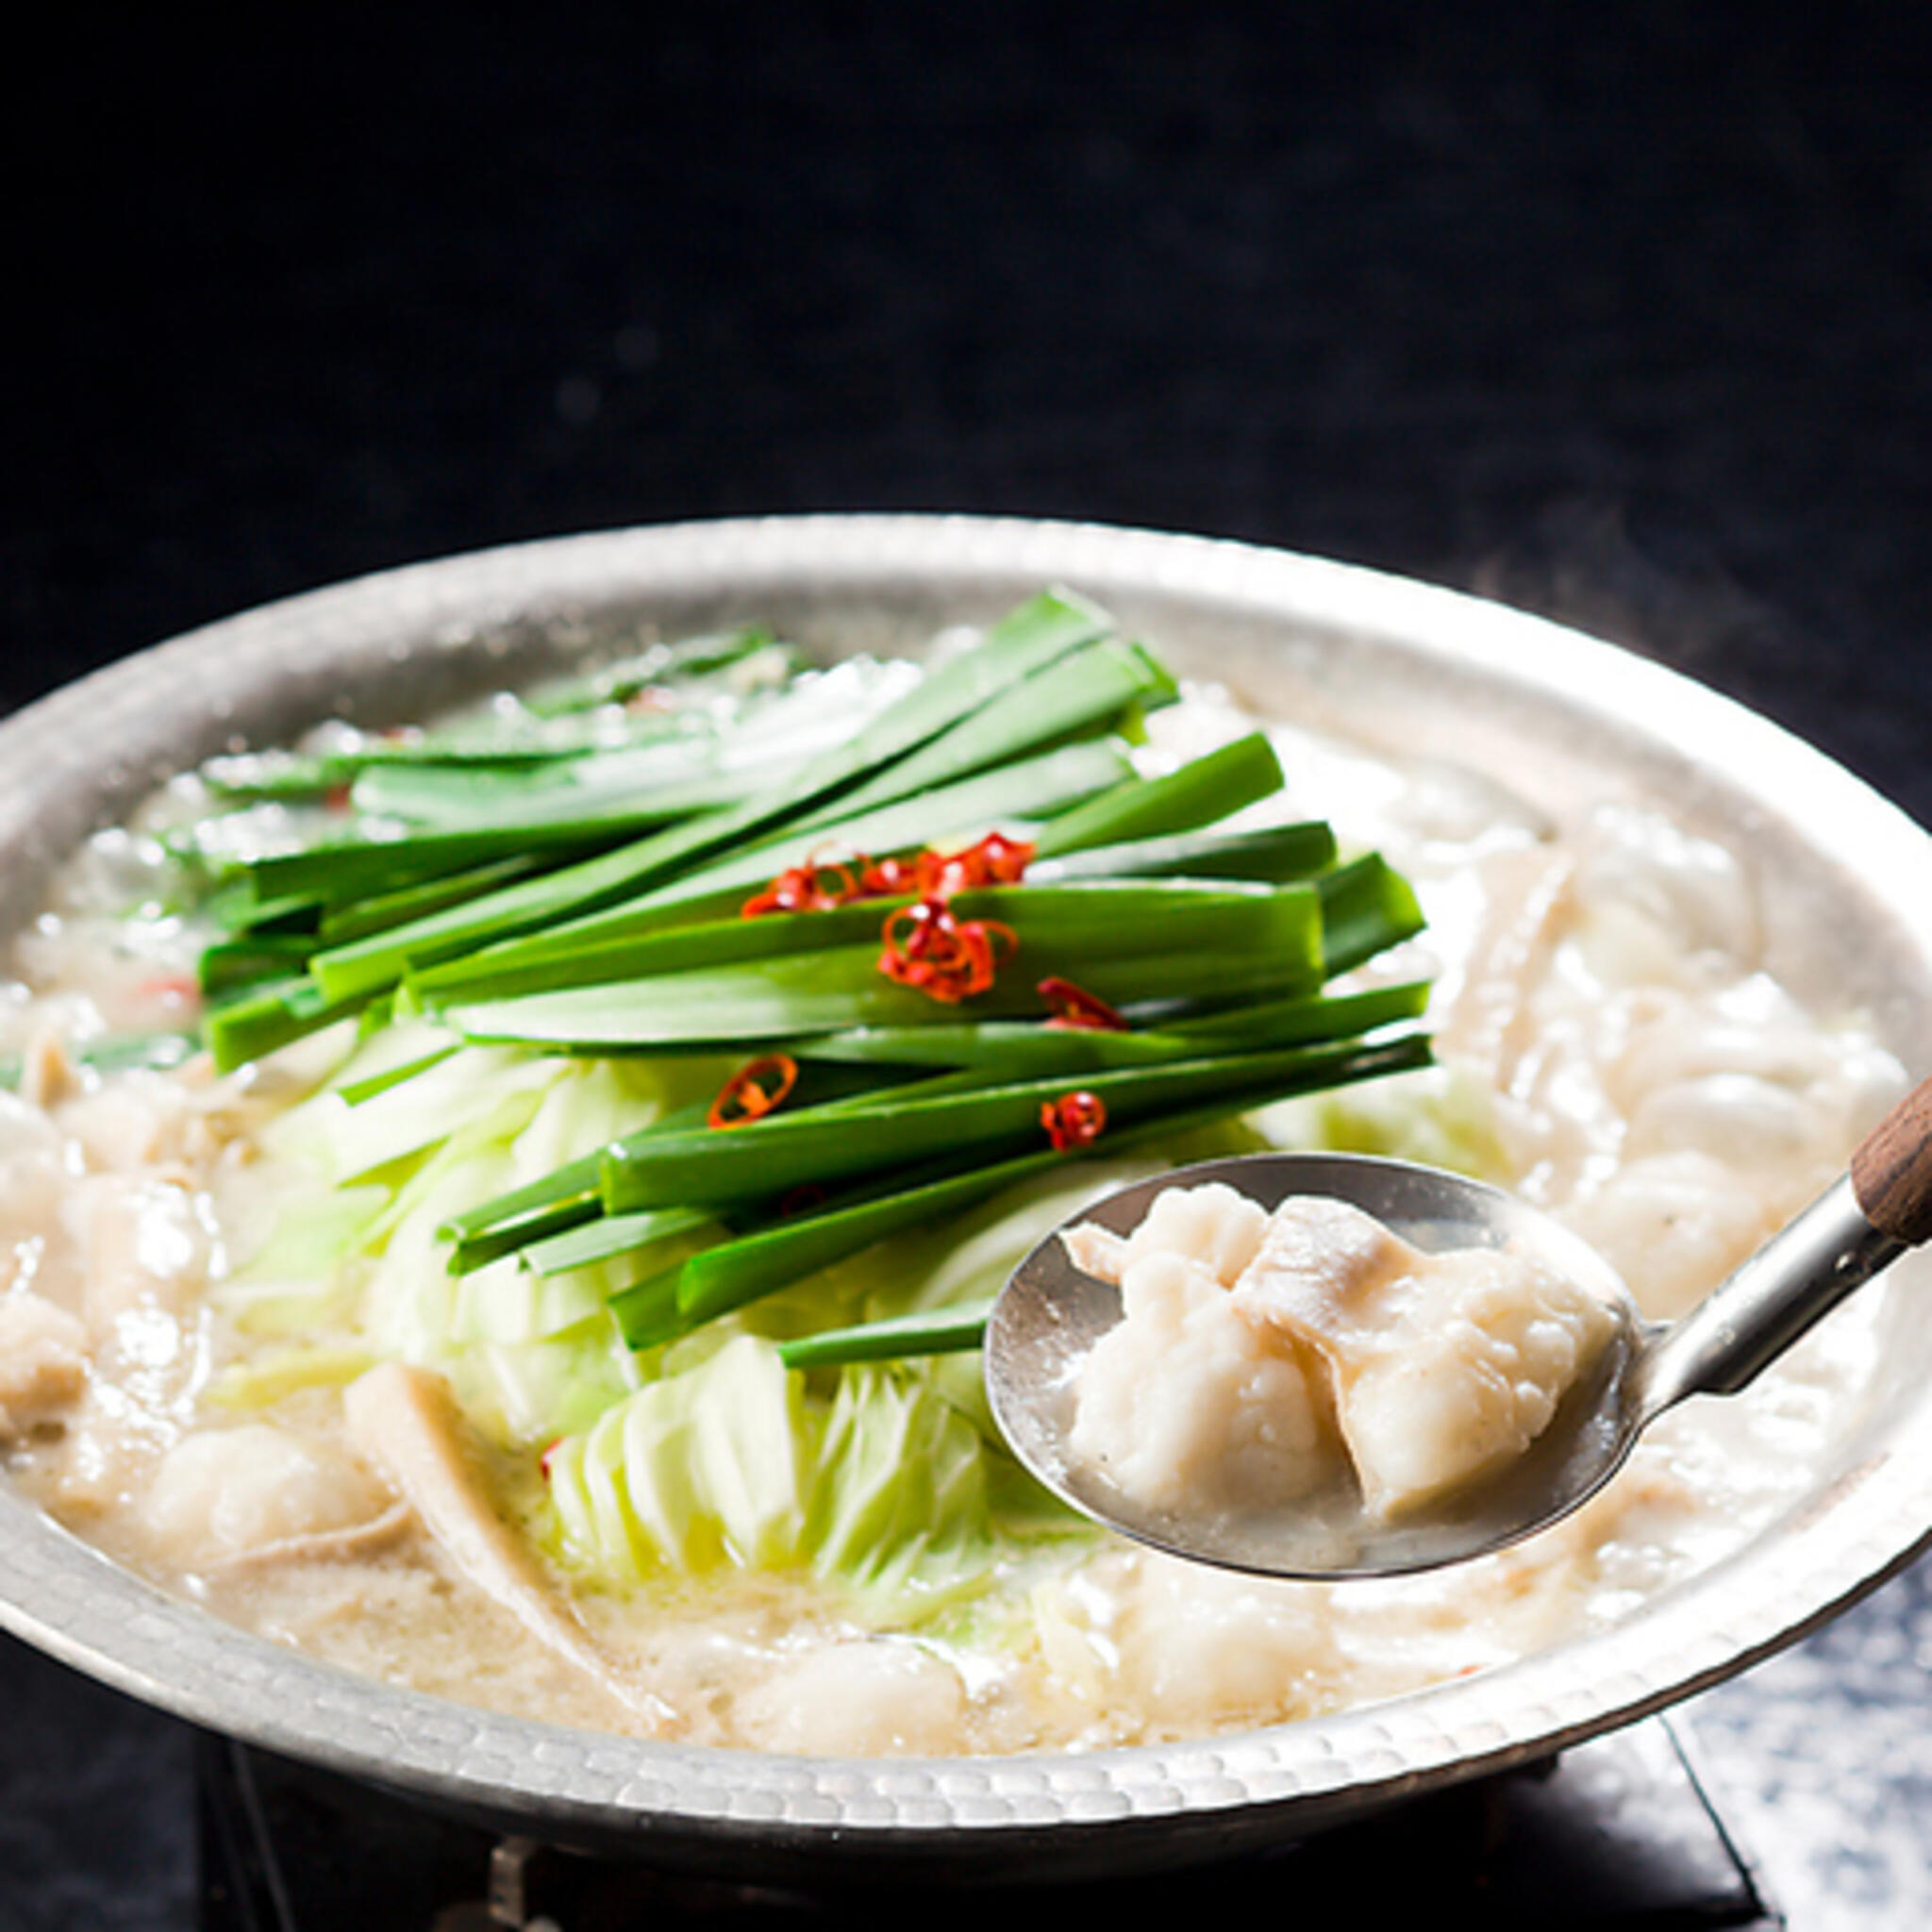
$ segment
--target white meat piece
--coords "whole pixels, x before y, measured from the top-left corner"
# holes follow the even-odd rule
[[[57,1515],[71,1525],[89,1521],[114,1521],[143,1495],[165,1445],[156,1417],[136,1399],[128,1397],[113,1377],[110,1365],[97,1365],[80,1396],[62,1416],[58,1443],[45,1460],[50,1479],[42,1494]]]
[[[1083,1272],[1108,1282],[1121,1283],[1132,1263],[1154,1254],[1176,1255],[1202,1264],[1224,1287],[1231,1284],[1254,1257],[1267,1224],[1266,1210],[1224,1183],[1208,1183],[1196,1187],[1170,1187],[1157,1195],[1138,1227],[1124,1237],[1093,1222],[1082,1222],[1063,1231],[1060,1239],[1074,1265]]]
[[[1152,1255],[1176,1255],[1204,1266],[1223,1286],[1231,1286],[1254,1259],[1268,1224],[1266,1209],[1224,1183],[1208,1183],[1201,1186],[1168,1188],[1157,1195],[1140,1224],[1126,1240],[1126,1258],[1129,1264]]]
[[[1805,1163],[1815,1158],[1816,1118],[1805,1096],[1789,1087],[1744,1073],[1714,1073],[1655,1090],[1645,1095],[1631,1116],[1626,1146],[1633,1158],[1678,1150],[1722,1150],[1727,1159],[1744,1170],[1805,1171]]]
[[[66,1179],[61,1139],[52,1120],[44,1112],[11,1092],[0,1089],[0,1257],[9,1254],[20,1244],[43,1243],[59,1226],[59,1203]],[[0,1287],[8,1277],[0,1271]]]
[[[1269,1218],[1257,1255],[1234,1285],[1234,1298],[1257,1318],[1301,1335],[1332,1362],[1347,1363],[1382,1344],[1392,1287],[1407,1278],[1421,1258],[1417,1251],[1368,1214],[1344,1202],[1324,1196],[1296,1196],[1283,1202]]]
[[[943,1756],[956,1749],[968,1702],[960,1674],[945,1659],[908,1641],[878,1639],[836,1642],[804,1650],[739,1699],[737,1717],[748,1736],[763,1750],[852,1757],[907,1755]]]
[[[1584,947],[1597,971],[1613,985],[1671,984],[1696,978],[1701,961],[1749,962],[1762,949],[1762,922],[1752,884],[1736,857],[1716,842],[1687,830],[1659,811],[1625,807],[1601,808],[1585,831],[1574,889]]]
[[[1635,1302],[1648,1318],[1665,1320],[1680,1318],[1713,1290],[1766,1239],[1776,1224],[1762,1196],[1734,1167],[1708,1153],[1675,1151],[1631,1159],[1607,1177],[1602,1186],[1565,1209],[1562,1219],[1627,1282]]]
[[[1104,1281],[1118,1284],[1125,1271],[1128,1259],[1126,1239],[1095,1223],[1089,1222],[1062,1230],[1060,1240],[1074,1266],[1083,1273]]]
[[[1395,1340],[1359,1371],[1339,1404],[1342,1429],[1370,1508],[1383,1517],[1407,1512],[1520,1457],[1549,1425],[1562,1398],[1607,1341],[1614,1318],[1597,1298],[1525,1257],[1472,1251],[1438,1258],[1426,1276],[1426,1290]]]
[[[1104,1474],[1123,1493],[1152,1508],[1252,1511],[1306,1497],[1333,1483],[1346,1455],[1372,1513],[1396,1517],[1487,1474],[1529,1447],[1614,1330],[1613,1311],[1593,1294],[1524,1252],[1477,1248],[1428,1256],[1351,1204],[1324,1197],[1292,1197],[1271,1214],[1228,1212],[1233,1191],[1172,1190],[1158,1198],[1138,1229],[1098,1258],[1121,1260],[1122,1320],[1091,1349],[1079,1376],[1068,1450],[1075,1462]]]
[[[84,1314],[96,1335],[105,1335],[131,1312],[159,1309],[180,1317],[191,1311],[208,1279],[212,1257],[212,1241],[198,1198],[179,1177],[167,1174],[143,1175],[98,1174],[76,1185],[70,1199],[87,1262]]]
[[[1320,1707],[1324,1687],[1341,1669],[1331,1593],[1322,1589],[1243,1575],[1171,1557],[1136,1546],[1115,1546],[1081,1570],[1057,1576],[1036,1589],[1032,1604],[1042,1660],[1057,1689],[1094,1711],[1104,1725],[1124,1724],[1122,1738],[1139,1740],[1136,1713],[1158,1709],[1162,1725],[1188,1732],[1302,1716]]]
[[[1386,1519],[1411,1511],[1520,1456],[1549,1424],[1564,1392],[1583,1374],[1614,1332],[1615,1313],[1591,1291],[1519,1249],[1472,1248],[1426,1256],[1347,1204],[1293,1198],[1277,1208],[1260,1255],[1231,1297],[1283,1326],[1324,1358],[1332,1374],[1337,1420],[1370,1511]]]
[[[1296,1688],[1336,1668],[1333,1607],[1323,1592],[1289,1583],[1217,1570],[1148,1552],[1139,1557],[1140,1585],[1121,1634],[1123,1669],[1144,1684],[1147,1701],[1197,1725],[1256,1721],[1277,1710],[1307,1708]]]
[[[1440,936],[1456,920],[1472,929],[1466,947],[1448,946],[1448,960],[1437,972],[1434,998],[1438,1049],[1442,1058],[1480,1071],[1488,1084],[1501,1091],[1534,1038],[1534,1010],[1527,991],[1546,975],[1567,908],[1573,856],[1560,845],[1541,841],[1491,853],[1439,886],[1430,903],[1430,930]]]
[[[351,1457],[327,1443],[264,1423],[192,1433],[170,1448],[156,1471],[142,1513],[147,1534],[157,1551],[190,1571],[366,1524],[385,1513],[391,1499]]]
[[[1300,1497],[1332,1481],[1339,1468],[1333,1441],[1304,1350],[1280,1329],[1250,1319],[1203,1259],[1155,1250],[1131,1262],[1122,1279],[1124,1318],[1092,1348],[1081,1372],[1068,1448],[1075,1460],[1103,1474],[1125,1494],[1152,1508],[1214,1507],[1245,1510]]]
[[[130,1173],[167,1162],[203,1162],[215,1146],[192,1091],[182,1080],[158,1071],[131,1069],[68,1102],[59,1110],[59,1124],[85,1155],[89,1167],[96,1171]]]
[[[78,1069],[59,1029],[44,1023],[30,1030],[23,1049],[18,1089],[21,1099],[34,1108],[48,1109],[73,1091],[78,1083]]]
[[[445,1378],[426,1370],[391,1360],[367,1372],[345,1391],[345,1413],[351,1442],[382,1470],[415,1512],[432,1540],[460,1574],[521,1623],[523,1626],[632,1713],[660,1727],[672,1715],[661,1701],[626,1679],[559,1600],[530,1553],[490,1501],[460,1409]]]
[[[23,1158],[38,1157],[58,1146],[58,1134],[45,1111],[8,1091],[0,1088],[0,1172]]]
[[[38,1294],[20,1290],[0,1295],[0,1443],[52,1419],[79,1397],[86,1386],[90,1359],[89,1336],[77,1317]]]

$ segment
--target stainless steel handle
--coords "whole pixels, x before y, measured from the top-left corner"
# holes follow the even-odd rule
[[[1860,1206],[1849,1174],[1767,1242],[1687,1316],[1661,1333],[1645,1357],[1638,1396],[1644,1422],[1689,1394],[1737,1392],[1838,1304],[1911,1245],[1873,1225]]]

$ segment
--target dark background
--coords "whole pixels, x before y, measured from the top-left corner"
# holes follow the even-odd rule
[[[1902,6],[1153,8],[1118,3],[1039,8],[466,8],[71,9],[6,77],[8,359],[0,710],[158,639],[258,602],[389,565],[554,532],[717,514],[851,508],[989,510],[1099,519],[1246,537],[1488,591],[1657,654],[1794,725],[1932,824],[1932,769],[1919,752],[1932,706],[1932,155],[1925,61]],[[1801,1928],[1932,1921],[1932,1586],[1922,1568],[1816,1641],[1696,1707],[1744,1830],[1769,1840]],[[0,1925],[186,1925],[192,1877],[182,1733],[0,1642]]]

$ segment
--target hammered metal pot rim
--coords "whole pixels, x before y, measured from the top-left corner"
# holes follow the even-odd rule
[[[790,1757],[591,1734],[498,1715],[369,1681],[229,1626],[118,1568],[0,1486],[0,1626],[144,1702],[261,1748],[391,1788],[463,1815],[697,1871],[942,1874],[953,1882],[1085,1875],[1170,1865],[1294,1837],[1426,1789],[1537,1759],[1718,1682],[1799,1637],[1904,1566],[1932,1539],[1932,1402],[1910,1410],[1864,1464],[1843,1473],[1807,1513],[1607,1628],[1477,1675],[1335,1715],[1174,1745],[943,1759]],[[1214,538],[1005,517],[834,514],[671,525],[543,540],[380,573],[226,619],[98,672],[0,724],[0,844],[20,885],[86,831],[251,723],[270,691],[290,715],[322,716],[332,678],[408,677],[468,651],[514,659],[521,633],[554,641],[612,605],[757,604],[778,588],[808,607],[992,614],[990,601],[1052,581],[1118,608],[1144,603],[1279,629],[1365,640],[1608,722],[1771,804],[1794,797],[1857,835],[1865,865],[1909,907],[1932,908],[1932,841],[1857,779],[1776,726],[1667,669],[1559,625],[1463,594],[1368,570]],[[1932,976],[1932,910],[1903,913],[1908,945]]]

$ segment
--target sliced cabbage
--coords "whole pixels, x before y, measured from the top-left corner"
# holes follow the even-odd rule
[[[527,1445],[587,1427],[640,1386],[638,1370],[614,1320],[602,1313],[575,1327],[535,1341],[514,1343],[486,1342],[447,1352],[439,1359],[472,1424],[499,1441]]]
[[[536,1178],[651,1121],[691,1081],[711,1074],[637,1060],[589,1060],[467,1048],[443,1053],[434,1029],[411,1024],[407,1042],[374,1036],[346,1060],[332,1082],[278,1121],[276,1155],[290,1170],[280,1218],[259,1252],[220,1289],[222,1305],[238,1326],[255,1332],[329,1332],[373,1356],[435,1367],[447,1374],[476,1425],[504,1442],[539,1442],[587,1424],[639,1387],[641,1378],[605,1304],[625,1276],[615,1264],[544,1274],[509,1258],[463,1275],[451,1274],[443,1225],[453,1213]],[[258,1378],[241,1376],[223,1385],[231,1402],[269,1402],[298,1370],[291,1361]],[[391,1084],[388,1073],[426,1059],[423,1070]]]
[[[591,1428],[554,1443],[546,1457],[546,1471],[569,1554],[600,1572],[634,1579],[655,1573],[777,1565],[796,1559],[823,1430],[798,1381],[782,1367],[773,1344],[740,1335],[695,1366],[653,1383],[608,1409]]]
[[[368,1349],[352,1345],[313,1342],[286,1347],[229,1365],[212,1377],[205,1392],[205,1400],[227,1408],[251,1409],[269,1407],[297,1392],[317,1388],[341,1389],[375,1365],[375,1358]]]
[[[914,1584],[932,1588],[958,1582],[986,1569],[997,1536],[990,1507],[988,1441],[965,1417],[919,1375],[885,1367],[848,1369],[841,1374],[820,1448],[818,1475],[804,1530],[805,1552],[818,1574],[871,1591],[899,1593]]]
[[[593,1272],[586,1269],[546,1277],[508,1258],[455,1279],[448,1305],[448,1335],[456,1342],[514,1344],[548,1339],[604,1314],[607,1297]]]
[[[1068,1519],[1004,1515],[995,1506],[1011,1482],[1005,1457],[918,1373],[897,1366],[844,1371],[826,1400],[783,1368],[773,1342],[741,1333],[699,1361],[644,1388],[547,1452],[546,1467],[565,1558],[597,1574],[629,1581],[725,1569],[804,1570],[904,1610],[909,1593],[938,1604],[946,1591],[988,1575],[1011,1533],[1067,1527]]]
[[[1274,1104],[1250,1117],[1268,1141],[1277,1146],[1389,1156],[1502,1184],[1512,1177],[1513,1167],[1503,1142],[1492,1096],[1486,1085],[1465,1069],[1449,1062]]]
[[[332,1189],[296,1168],[287,1176],[275,1224],[260,1246],[216,1284],[211,1299],[237,1328],[252,1334],[308,1333],[340,1327],[353,1319],[358,1283],[347,1264],[388,1205],[390,1192],[379,1185]]]

